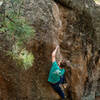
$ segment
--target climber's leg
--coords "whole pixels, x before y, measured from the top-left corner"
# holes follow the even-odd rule
[[[65,73],[64,75],[60,77],[60,84],[62,85],[63,89],[67,88],[68,85],[65,77]]]
[[[53,88],[61,97],[63,100],[65,97],[64,92],[62,90],[59,85],[61,83],[59,82],[55,84],[51,84]]]
[[[64,75],[60,77],[60,84],[68,83],[67,82],[65,77],[65,73]]]

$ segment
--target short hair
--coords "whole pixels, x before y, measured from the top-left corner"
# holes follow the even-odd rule
[[[67,66],[65,65],[67,65],[65,60],[62,60],[60,63],[60,67],[63,68]]]

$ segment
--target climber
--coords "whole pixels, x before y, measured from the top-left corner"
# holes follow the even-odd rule
[[[61,85],[65,87],[66,87],[65,83],[66,83],[65,75],[65,71],[64,67],[66,66],[66,62],[63,60],[58,62],[58,63],[57,65],[56,58],[56,53],[59,47],[60,46],[56,46],[56,48],[52,53],[52,66],[50,70],[48,80],[51,85],[56,92],[60,95],[63,100],[65,99],[65,95],[63,89],[62,91]]]

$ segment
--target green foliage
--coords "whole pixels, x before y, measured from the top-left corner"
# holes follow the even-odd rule
[[[0,27],[0,32],[4,32],[8,29],[6,27],[2,27],[1,29]]]
[[[32,66],[34,58],[31,52],[30,54],[27,50],[23,50],[20,54],[19,58],[22,59],[23,65],[26,70],[29,66]]]
[[[24,1],[25,0],[8,0],[9,2],[10,5],[11,3],[10,7],[6,8],[6,10],[5,17],[6,15],[5,20],[3,24],[4,28],[3,26],[0,30],[2,32],[6,32],[9,36],[10,38],[13,37],[11,38],[17,41],[23,41],[23,42],[28,40],[32,37],[34,36],[34,31],[32,27],[28,24],[23,15],[23,11],[22,6],[24,5],[22,5]]]
[[[34,36],[34,30],[31,28],[33,27],[31,27],[25,22],[24,18],[20,19],[22,18],[18,19],[20,18],[13,18],[13,22],[9,21],[11,20],[6,19],[6,24],[5,22],[7,29],[5,29],[9,32],[7,32],[10,37],[12,36],[12,37],[18,41],[23,41],[23,42],[27,40],[29,40],[29,38]],[[15,23],[14,24],[14,22],[15,22]]]
[[[25,48],[21,50],[22,49],[20,49],[18,44],[17,44],[13,46],[13,50],[11,51],[7,51],[7,55],[11,56],[17,63],[17,66],[21,66],[22,68],[22,66],[26,69],[27,69],[32,66],[34,59],[34,57],[32,53],[27,51]]]
[[[25,43],[26,45],[28,41],[33,37],[35,32],[32,27],[33,26],[28,25],[30,24],[28,23],[23,15],[23,6],[24,0],[8,0],[7,3],[8,1],[10,6],[8,8],[4,8],[6,9],[5,14],[4,23],[3,21],[2,26],[4,27],[0,28],[0,32],[6,32],[7,34],[8,39],[13,42],[13,46],[11,51],[7,52],[7,54],[11,56],[17,63],[18,66],[24,66],[25,69],[30,68],[28,67],[32,66],[33,61],[34,59],[33,54],[27,51],[25,47]]]

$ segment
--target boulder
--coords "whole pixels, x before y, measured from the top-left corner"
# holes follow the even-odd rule
[[[26,45],[27,49],[27,50],[31,51],[34,55],[35,59],[32,67],[27,70],[22,69],[17,67],[15,62],[8,56],[7,57],[4,53],[0,51],[0,67],[1,75],[0,73],[1,86],[4,87],[4,91],[2,90],[0,86],[1,93],[2,95],[5,91],[5,96],[2,97],[6,100],[59,100],[60,98],[58,95],[52,88],[48,81],[48,77],[50,69],[52,64],[51,59],[51,54],[54,49],[55,49],[56,45],[57,45],[61,46],[57,53],[56,57],[57,61],[61,59],[65,59],[65,60],[70,62],[70,65],[66,66],[66,77],[68,85],[69,86],[65,89],[65,93],[67,96],[67,100],[95,100],[98,82],[100,74],[100,67],[99,69],[100,61],[100,52],[97,46],[99,42],[96,41],[97,37],[97,35],[95,29],[100,26],[95,27],[95,21],[98,16],[93,13],[96,13],[95,6],[95,2],[92,0],[25,0],[24,15],[26,19],[34,29],[35,31],[35,35],[33,39]]]

